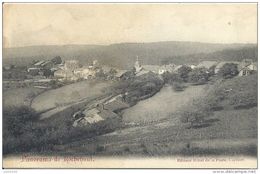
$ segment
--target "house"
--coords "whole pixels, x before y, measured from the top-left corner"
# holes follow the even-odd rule
[[[30,75],[35,76],[40,74],[38,73],[42,70],[40,68],[32,67],[33,68],[28,68],[27,71]]]
[[[232,63],[238,65],[241,63],[237,61],[221,61],[223,62],[219,62],[216,66],[214,72],[215,70],[215,74],[217,74],[222,67],[226,64],[228,63]]]
[[[135,74],[135,76],[138,76],[136,77],[141,76],[150,72],[150,71],[143,69],[141,71]]]
[[[143,69],[147,71],[150,71],[154,73],[158,74],[160,69],[160,66],[156,65],[143,65]]]
[[[163,74],[167,72],[172,73],[174,69],[175,65],[174,64],[170,64],[168,65],[164,65],[159,68],[158,74]]]
[[[75,76],[76,76],[80,78],[87,79],[91,79],[95,77],[96,76],[96,72],[93,68],[83,67],[81,68],[75,69],[73,72]]]
[[[196,68],[197,66],[194,65],[190,65],[190,67],[192,70]]]
[[[65,60],[64,69],[70,71],[74,71],[76,69],[80,68],[80,65],[78,60],[67,60],[66,62]]]
[[[246,76],[251,74],[255,71],[257,71],[257,63],[253,63],[253,60],[251,59],[244,59],[238,66],[239,76]]]
[[[80,118],[74,121],[73,126],[73,127],[82,126],[94,125],[101,122],[112,120],[119,117],[118,116],[118,115],[110,110],[98,107],[91,109],[87,109],[82,112],[83,117]]]
[[[52,69],[50,68],[54,67],[54,63],[51,61],[45,61],[39,65],[41,66],[39,67],[46,69]]]
[[[52,59],[51,60],[55,65],[63,63],[62,62],[62,60],[60,56],[57,56]]]
[[[62,80],[70,80],[75,81],[73,80],[78,80],[79,77],[75,76],[73,72],[64,70],[65,69],[60,69],[54,72],[54,77],[55,77]]]
[[[126,70],[117,70],[116,74],[115,75],[116,79],[121,80],[126,80],[132,77],[133,75],[134,77],[134,73],[132,71]]]
[[[45,60],[41,60],[43,61],[39,61],[34,64],[35,67],[39,67],[39,69],[44,62],[45,64]]]
[[[54,77],[59,78],[66,78],[67,75],[65,70],[61,69],[58,70],[54,72]]]
[[[178,70],[184,65],[177,65],[179,66],[175,66],[173,70],[173,73],[178,72]]]
[[[197,66],[197,68],[203,68],[210,69],[210,68],[215,66],[219,63],[216,61],[204,61],[200,62]]]
[[[111,71],[112,67],[107,66],[103,66],[102,69],[104,73],[105,74],[109,74]]]

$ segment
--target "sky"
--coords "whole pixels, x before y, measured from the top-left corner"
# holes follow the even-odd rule
[[[257,43],[257,7],[256,3],[246,4],[248,3],[220,3],[216,4],[212,3],[208,4],[194,3],[165,3],[147,4],[141,3],[137,4],[123,3],[124,4],[102,3],[93,4],[88,3],[60,4],[41,4],[5,3],[3,10],[3,29],[4,47],[19,47],[37,45],[56,45],[79,44],[91,44],[106,45],[115,43],[130,42],[142,42],[173,41],[188,41],[218,43]]]

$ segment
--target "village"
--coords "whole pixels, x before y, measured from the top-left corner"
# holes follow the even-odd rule
[[[257,167],[258,153],[258,86],[258,60],[257,17],[257,3],[186,3],[182,2],[122,3],[113,2],[105,3],[14,3],[4,2],[2,6],[3,15],[2,50],[2,146],[3,169],[38,168],[168,168],[237,168],[253,169]],[[90,160],[78,160],[85,158]]]
[[[218,74],[219,70],[226,64],[233,64],[237,66],[238,76],[245,76],[257,70],[257,62],[255,62],[251,59],[245,59],[241,62],[235,61],[203,61],[196,65],[190,64],[178,65],[174,64],[160,65],[141,65],[137,55],[135,64],[133,67],[133,69],[127,70],[100,64],[97,60],[93,60],[93,63],[88,65],[83,65],[79,63],[79,61],[74,59],[70,60],[62,60],[60,56],[58,56],[50,60],[42,60],[34,62],[30,65],[27,66],[25,77],[21,78],[13,78],[10,73],[16,69],[13,65],[3,67],[4,73],[4,83],[11,83],[12,80],[18,81],[21,83],[32,83],[36,84],[35,87],[43,88],[47,88],[45,84],[54,80],[62,82],[66,81],[73,82],[84,80],[98,79],[107,80],[126,80],[135,76],[137,77],[145,74],[149,72],[155,73],[160,76],[167,73],[171,73],[173,74],[178,73],[178,69],[185,66],[193,70],[196,69],[205,68],[209,74],[209,70],[214,71],[214,74]],[[20,73],[23,74],[24,72]]]
[[[143,65],[141,64],[138,56],[136,56],[136,61],[132,69],[128,70],[120,69],[100,64],[96,59],[90,65],[82,65],[76,60],[63,60],[58,56],[50,60],[33,62],[32,64],[27,67],[27,79],[16,81],[9,80],[4,81],[3,85],[10,85],[23,83],[33,87],[47,90],[60,87],[64,85],[86,80],[87,81],[99,80],[104,81],[132,82],[132,80],[144,77],[150,74],[154,76],[158,77],[158,81],[162,81],[162,83],[166,83],[173,77],[179,75],[177,79],[172,79],[171,82],[176,91],[184,89],[182,83],[176,83],[172,81],[180,82],[191,82],[195,84],[203,84],[207,82],[211,76],[217,76],[223,67],[227,66],[224,71],[227,71],[227,75],[236,76],[246,76],[256,72],[257,70],[257,63],[252,61],[251,59],[245,59],[241,62],[235,61],[227,61],[223,62],[211,61],[203,61],[196,65],[177,65],[173,64],[161,65]],[[86,107],[81,108],[71,115],[74,121],[73,125],[74,127],[91,125],[112,119],[120,118],[120,111],[130,107],[134,103],[129,102],[129,98],[137,97],[133,93],[139,89],[129,90],[125,89],[122,93],[115,93],[97,100]],[[143,98],[146,98],[158,92],[162,86],[160,85],[157,90],[151,92],[140,94],[134,104]],[[42,114],[42,119],[51,117],[56,115],[58,113],[49,111]],[[12,69],[4,67],[6,71],[11,71]],[[151,86],[148,88],[156,88]],[[191,77],[188,81],[188,76]]]

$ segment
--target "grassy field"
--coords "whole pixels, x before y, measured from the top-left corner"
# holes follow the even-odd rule
[[[132,122],[133,123],[141,123],[146,122],[157,121],[161,119],[164,119],[171,116],[171,114],[175,112],[179,109],[185,105],[187,105],[202,94],[204,90],[205,86],[191,86],[186,89],[185,90],[180,92],[175,92],[177,91],[173,90],[171,86],[166,86],[160,90],[157,94],[152,97],[145,100],[140,101],[134,106],[130,108],[125,110],[123,114],[123,121],[126,123]]]
[[[58,106],[64,106],[64,105],[72,103],[85,98],[103,94],[105,89],[111,86],[113,84],[110,82],[96,82],[82,81],[80,82],[79,82],[64,86],[60,88],[47,91],[38,96],[33,100],[32,104],[32,108],[39,112],[47,110],[54,108]]]
[[[12,89],[4,90],[3,93],[3,107],[16,106],[14,107],[24,106],[22,105],[29,106],[31,102],[31,101],[35,96],[44,91],[45,90],[37,88],[31,87],[25,87],[27,88],[22,88]]]
[[[173,112],[170,117],[161,120],[157,122],[129,127],[123,128],[108,134],[102,135],[89,139],[84,139],[62,146],[56,147],[56,152],[61,154],[84,155],[118,156],[122,155],[139,156],[159,156],[186,155],[191,156],[195,155],[202,156],[212,156],[225,155],[229,156],[238,155],[256,157],[257,153],[257,131],[258,127],[257,122],[257,75],[252,75],[247,77],[237,77],[233,79],[223,80],[218,81],[203,93],[201,99],[196,102],[196,106],[203,106],[207,105],[208,107],[223,106],[221,109],[215,110],[205,118],[203,126],[191,127],[186,124],[181,122],[181,114],[178,112]],[[183,110],[191,110],[193,103],[187,106],[183,105]],[[169,105],[165,101],[164,105]]]
[[[72,155],[122,155],[145,156],[191,155],[189,156],[196,155],[239,155],[256,156],[257,144],[257,123],[256,121],[257,107],[249,110],[245,110],[238,115],[237,111],[218,112],[207,121],[211,123],[211,126],[195,129],[188,129],[177,120],[179,119],[171,119],[165,120],[159,123],[142,126],[138,126],[119,130],[108,134],[96,137],[92,139],[87,139],[72,143],[62,147],[60,153],[66,152]],[[97,150],[101,147],[103,147],[102,151]],[[249,119],[244,118],[246,115]]]
[[[197,155],[202,156],[231,155],[242,155],[256,157],[257,151],[257,131],[258,127],[257,122],[257,74],[244,77],[236,77],[232,79],[220,79],[205,85],[187,87],[183,92],[176,92],[167,86],[161,89],[161,91],[152,97],[141,101],[125,112],[129,116],[123,115],[123,120],[127,123],[131,122],[142,123],[134,126],[126,125],[116,129],[110,130],[101,134],[92,132],[85,133],[81,130],[71,133],[70,120],[71,115],[74,109],[78,111],[78,108],[68,108],[71,112],[70,114],[67,109],[59,113],[60,117],[55,117],[46,121],[47,128],[43,125],[42,130],[47,130],[50,134],[44,134],[44,138],[48,140],[50,136],[55,140],[50,149],[43,149],[40,153],[47,154],[76,155],[121,156],[119,155],[140,156],[171,156],[186,155],[190,156]],[[74,98],[67,99],[67,101],[59,100],[60,105],[76,101],[99,94],[103,94],[110,90],[111,84],[79,82],[71,85],[65,86],[56,90],[50,90],[38,96],[43,100],[40,106],[45,104],[49,107],[56,106],[53,101],[56,97],[53,91],[60,95],[71,95],[75,92],[81,94]],[[203,124],[198,126],[191,126],[189,122],[187,123],[182,122],[182,111],[187,111],[192,114],[201,113],[207,113],[203,121]],[[26,141],[25,145],[27,148],[28,144]],[[80,87],[75,90],[78,84]],[[206,112],[207,108],[211,112]],[[32,140],[29,135],[28,140]],[[68,134],[73,135],[68,137]],[[49,141],[46,141],[49,146]]]

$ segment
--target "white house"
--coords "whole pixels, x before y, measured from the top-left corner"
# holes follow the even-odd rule
[[[73,71],[78,68],[80,67],[79,62],[78,60],[67,60],[66,62],[65,60],[64,69],[68,71]]]
[[[238,66],[239,76],[246,76],[252,74],[252,72],[257,71],[257,63],[253,63],[253,60],[251,59],[244,59]]]

